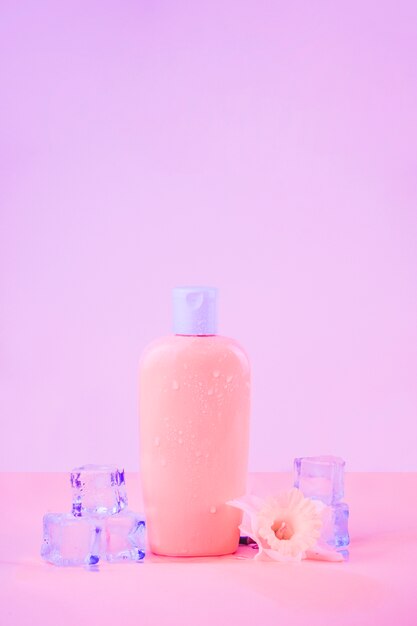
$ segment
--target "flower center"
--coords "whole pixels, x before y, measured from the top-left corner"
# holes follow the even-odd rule
[[[291,539],[294,534],[294,530],[291,524],[286,521],[277,520],[271,527],[277,538],[281,540],[287,540]]]

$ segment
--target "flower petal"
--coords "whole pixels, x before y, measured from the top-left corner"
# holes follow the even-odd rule
[[[272,560],[285,563],[296,562],[301,561],[303,554],[300,552],[294,555],[290,553],[284,555],[281,551],[269,549],[264,549],[263,551],[265,555],[266,555]]]
[[[260,561],[269,561],[270,559],[267,554],[266,554],[264,549],[260,545],[259,550],[256,554],[253,560]]]
[[[261,544],[261,542],[259,538],[253,531],[253,530],[248,528],[243,525],[240,525],[239,528],[243,536],[247,536],[251,538],[259,547]]]
[[[252,530],[248,528],[244,525],[243,524],[239,526],[239,530],[240,530],[242,535],[251,537],[253,540],[252,534],[253,534]]]
[[[239,500],[244,499],[244,500],[248,505],[252,506],[255,510],[259,510],[259,508],[263,505],[264,501],[264,499],[258,496],[252,494],[248,494],[243,497],[244,498],[239,498]]]
[[[304,497],[301,491],[297,488],[292,488],[288,493],[288,505],[286,505],[290,508],[294,508],[299,504],[304,501]]]

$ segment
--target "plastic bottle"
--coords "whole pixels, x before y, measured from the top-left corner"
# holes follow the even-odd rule
[[[238,547],[242,512],[225,503],[245,493],[248,455],[250,399],[250,367],[246,354],[236,341],[216,334],[216,289],[204,287],[181,287],[173,289],[174,318],[174,334],[151,343],[144,352],[140,368],[140,443],[141,474],[150,548],[155,553],[163,555],[184,556],[222,555],[234,552]]]

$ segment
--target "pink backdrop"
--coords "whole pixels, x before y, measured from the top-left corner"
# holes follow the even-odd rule
[[[122,462],[130,471],[138,468],[137,367],[140,352],[150,339],[170,331],[170,288],[176,284],[208,283],[220,287],[221,332],[241,339],[254,365],[251,471],[289,470],[294,455],[329,453],[345,456],[350,470],[416,470],[417,412],[417,4],[413,2],[262,2],[150,2],[17,2],[10,0],[0,6],[0,196],[1,222],[0,395],[1,407],[0,470],[67,470],[81,462]]]

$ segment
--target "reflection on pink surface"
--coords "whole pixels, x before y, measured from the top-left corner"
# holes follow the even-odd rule
[[[33,623],[51,626],[92,622],[110,626],[115,623],[164,625],[255,624],[302,626],[345,625],[414,626],[417,603],[415,592],[415,565],[417,557],[417,505],[412,495],[417,491],[417,474],[346,474],[346,498],[351,508],[351,542],[349,562],[338,564],[305,561],[299,564],[283,565],[276,562],[253,562],[254,549],[240,546],[238,553],[227,557],[186,559],[152,556],[141,564],[104,565],[97,571],[78,569],[62,569],[43,563],[39,556],[42,516],[46,509],[61,510],[68,506],[70,490],[67,476],[62,474],[0,474],[0,491],[9,511],[8,516],[2,518],[0,537],[0,601],[2,626]],[[266,494],[288,488],[293,477],[288,474],[253,474],[249,481],[252,491]],[[141,505],[138,476],[129,474],[127,481],[132,508],[139,509]]]

